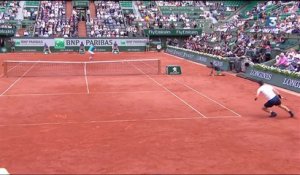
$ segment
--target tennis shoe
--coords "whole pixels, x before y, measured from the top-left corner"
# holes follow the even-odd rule
[[[290,117],[294,117],[294,113],[291,111],[289,111]]]
[[[276,117],[277,115],[277,113],[275,112],[271,112],[270,118],[271,117]]]

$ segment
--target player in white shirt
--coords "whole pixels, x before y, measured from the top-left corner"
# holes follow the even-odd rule
[[[289,113],[290,115],[290,117],[294,117],[294,115],[292,111],[286,106],[281,103],[281,98],[282,98],[278,91],[276,89],[269,85],[264,84],[263,81],[258,81],[258,83],[260,86],[257,90],[257,95],[256,93],[255,101],[257,100],[260,93],[262,93],[267,99],[268,100],[264,105],[262,109],[267,112],[270,113],[270,117],[276,117],[277,115],[277,113],[269,109],[270,108],[275,105],[283,109]]]

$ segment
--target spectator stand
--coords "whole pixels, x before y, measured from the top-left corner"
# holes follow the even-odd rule
[[[209,8],[209,10],[215,19],[220,20],[226,20],[233,16],[236,12],[245,6],[246,2],[244,1],[207,1],[206,4]]]
[[[66,1],[41,1],[41,4],[39,10],[38,17],[35,24],[35,36],[38,37],[77,37],[78,35],[78,25],[76,17],[73,16],[69,19],[67,19],[66,14]]]
[[[156,3],[161,16],[159,19],[158,24],[158,28],[180,28],[187,29],[198,28],[202,27],[201,23],[202,23],[202,25],[206,18],[203,9],[197,1],[157,1]]]
[[[96,13],[97,17],[95,19],[91,19],[90,23],[89,23],[87,28],[88,36],[91,37],[133,37],[141,35],[141,30],[139,30],[139,26],[133,24],[134,17],[130,7],[121,7],[120,3],[116,1],[94,1],[96,8]],[[130,4],[128,3],[125,5],[129,6]],[[124,15],[123,12],[127,12]]]

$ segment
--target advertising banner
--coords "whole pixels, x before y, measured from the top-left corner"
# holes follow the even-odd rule
[[[294,78],[289,77],[282,74],[275,73],[268,71],[266,71],[258,70],[253,67],[248,67],[245,74],[247,78],[249,78],[255,80],[261,80],[269,84],[270,84],[287,89],[300,93],[300,79]]]
[[[144,31],[146,36],[184,36],[197,35],[201,35],[202,31],[202,29],[156,29],[148,30],[150,29],[145,29]]]
[[[24,47],[39,46],[41,47],[45,45],[43,44],[46,44],[51,47],[55,47],[57,49],[63,49],[67,47],[80,46],[81,42],[85,45],[83,46],[89,46],[93,44],[95,46],[112,46],[115,42],[120,46],[146,46],[146,44],[149,38],[99,38],[13,38],[16,47]]]

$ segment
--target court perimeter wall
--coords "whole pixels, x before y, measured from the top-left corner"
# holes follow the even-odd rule
[[[213,62],[215,66],[219,66],[222,70],[228,71],[229,69],[229,60],[226,58],[220,58],[203,53],[198,52],[180,48],[178,47],[171,46],[167,46],[166,51],[166,53],[183,58],[190,60],[194,62],[200,63],[209,66],[211,61],[212,62]]]
[[[15,52],[42,52],[45,44],[49,46],[52,52],[70,52],[74,51],[78,53],[80,44],[83,43],[86,51],[92,43],[96,48],[96,52],[108,52],[112,51],[112,46],[116,41],[118,45],[120,50],[120,51],[137,52],[145,51],[146,45],[148,38],[40,38],[28,38],[25,37],[21,38],[12,38],[15,43]]]
[[[290,77],[286,75],[265,70],[260,70],[252,66],[249,66],[246,70],[245,76],[250,79],[255,80],[261,80],[267,83],[290,90],[300,93],[300,78]]]
[[[291,77],[286,75],[282,73],[277,73],[265,70],[261,70],[256,68],[252,66],[249,66],[246,70],[244,76],[249,79],[254,80],[261,80],[269,84],[270,84],[290,90],[300,93],[300,78]],[[171,46],[167,46],[166,53],[176,56],[199,63],[206,65],[209,65],[210,61],[214,62],[215,65],[219,65],[222,69],[228,71],[229,69],[229,63],[228,59],[220,59],[217,57],[210,56],[197,52],[180,48]]]

